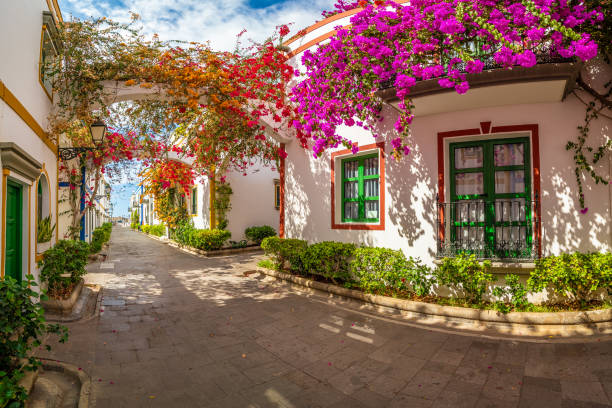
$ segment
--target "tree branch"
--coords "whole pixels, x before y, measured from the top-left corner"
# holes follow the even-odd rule
[[[610,109],[612,109],[612,100],[608,99],[605,95],[600,94],[596,91],[583,80],[582,75],[579,75],[577,79],[577,83],[580,87],[591,95],[605,106]]]

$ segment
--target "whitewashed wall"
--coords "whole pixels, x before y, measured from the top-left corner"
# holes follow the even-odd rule
[[[46,129],[48,116],[52,105],[50,100],[39,82],[39,61],[43,20],[43,11],[49,11],[46,0],[32,0],[21,2],[15,2],[8,0],[0,0],[0,54],[2,58],[0,65],[0,80],[14,95],[42,128]],[[54,154],[39,137],[17,114],[10,106],[0,99],[0,142],[14,142],[45,167],[48,178],[50,196],[47,198],[51,204],[49,208],[53,223],[57,222],[56,201],[57,203],[57,160]],[[38,279],[38,271],[36,267],[36,186],[34,182],[27,200],[27,187],[24,194],[23,207],[24,227],[23,258],[22,262],[24,275],[28,270]],[[4,202],[5,198],[0,190],[0,202]],[[16,181],[23,183],[18,177],[10,176]],[[0,236],[0,245],[5,237]],[[2,168],[0,163],[0,173]]]

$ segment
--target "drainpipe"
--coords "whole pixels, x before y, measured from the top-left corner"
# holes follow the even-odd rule
[[[215,167],[214,165],[210,167],[209,186],[209,192],[210,190],[209,197],[210,225],[210,229],[216,229],[216,222],[215,199],[216,190],[215,171]]]
[[[85,206],[85,197],[86,181],[85,183],[86,177],[86,168],[83,166],[81,169],[82,174],[80,190],[80,212],[83,213]],[[85,242],[85,214],[80,221],[81,226],[80,233],[80,240]]]
[[[141,200],[140,209],[140,225],[143,225],[143,206],[142,202],[143,186],[140,186],[140,202]]]

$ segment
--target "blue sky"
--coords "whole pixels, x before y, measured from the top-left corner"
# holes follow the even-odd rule
[[[128,183],[122,184],[115,184],[112,186],[111,201],[113,205],[113,216],[128,216],[128,209],[130,197],[132,193],[136,190],[138,184]]]
[[[148,34],[157,33],[162,40],[178,40],[202,42],[210,41],[211,46],[218,50],[230,50],[235,46],[236,35],[243,29],[247,29],[247,37],[257,40],[263,40],[272,34],[277,25],[293,23],[292,31],[296,32],[320,19],[322,10],[331,10],[336,0],[155,0],[59,0],[61,10],[65,18],[69,19],[71,15],[81,18],[105,16],[120,21],[129,21],[129,11],[139,14],[144,32]]]

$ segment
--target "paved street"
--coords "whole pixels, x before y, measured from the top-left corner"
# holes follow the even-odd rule
[[[95,406],[104,407],[373,407],[603,407],[612,405],[612,341],[596,341],[582,344],[500,341],[415,328],[407,325],[354,312],[290,290],[287,286],[261,280],[258,274],[244,274],[254,269],[257,257],[250,255],[205,259],[186,254],[141,234],[116,226],[113,231],[110,256],[105,263],[93,265],[86,281],[102,284],[104,298],[100,317],[85,323],[69,324],[71,335],[69,343],[53,347],[52,358],[78,365],[92,377]]]

